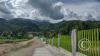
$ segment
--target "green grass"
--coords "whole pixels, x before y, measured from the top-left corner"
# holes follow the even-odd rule
[[[0,37],[0,44],[7,43],[14,43],[24,41],[29,40],[27,39],[19,39],[15,37],[12,38],[12,37],[9,39],[5,38],[7,37],[1,36]]]
[[[60,47],[65,49],[66,50],[71,52],[72,51],[71,42],[71,37],[68,35],[61,35],[60,42]],[[56,37],[54,37],[54,46],[58,47],[58,38]],[[50,38],[49,43],[50,45],[52,40]]]

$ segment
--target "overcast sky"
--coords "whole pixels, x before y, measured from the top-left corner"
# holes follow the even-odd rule
[[[0,17],[7,19],[18,18],[24,18],[31,19],[36,20],[34,19],[43,20],[47,20],[53,23],[62,21],[63,20],[100,20],[99,17],[100,19],[100,0],[0,0]]]

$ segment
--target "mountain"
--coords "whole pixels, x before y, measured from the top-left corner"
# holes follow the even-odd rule
[[[84,21],[76,20],[73,20],[69,21],[63,21],[58,23],[52,24],[53,23],[42,25],[41,25],[43,28],[40,29],[48,32],[53,30],[53,31],[57,33],[57,32],[61,32],[63,34],[70,34],[72,30],[72,29],[83,30],[89,29],[100,28],[100,21]],[[43,27],[43,26],[44,26],[45,27]]]
[[[44,20],[44,21],[37,20],[25,19],[21,18],[17,18],[9,20],[6,20],[2,18],[0,18],[0,31],[16,31],[21,32],[19,31],[33,32],[48,32],[53,30],[55,32],[59,32],[59,31],[63,34],[69,34],[73,28],[74,29],[80,30],[87,29],[100,28],[100,21],[91,21],[87,20],[89,21],[74,20],[68,21],[64,21],[57,23],[54,24]]]
[[[0,23],[6,22],[6,19],[0,18]]]
[[[57,23],[56,23],[54,28],[57,33],[59,31],[63,33],[61,34],[70,34],[72,30],[72,29],[83,30],[89,29],[100,28],[100,21],[82,21],[78,20],[75,20],[71,21],[64,21]]]
[[[17,18],[9,20],[6,20],[2,18],[0,18],[0,31],[30,31],[28,32],[33,31],[31,32],[36,31],[34,32],[39,31],[40,31],[39,27],[37,25],[37,23],[36,25],[33,21],[32,23],[32,20],[27,19]]]

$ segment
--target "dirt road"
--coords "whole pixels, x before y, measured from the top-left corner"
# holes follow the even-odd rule
[[[31,45],[23,48],[20,48],[20,49],[9,52],[1,56],[32,56],[33,52],[35,49],[36,48],[43,46],[45,45],[40,41],[41,40],[35,39],[34,40]]]

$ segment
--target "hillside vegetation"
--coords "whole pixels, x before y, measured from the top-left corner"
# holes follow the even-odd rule
[[[77,20],[69,21],[64,21],[57,23],[54,24],[46,21],[38,21],[40,20],[36,21],[38,20],[33,20],[20,18],[10,19],[12,20],[7,20],[0,18],[0,32],[9,31],[20,32],[24,32],[22,31],[27,32],[47,32],[53,30],[56,32],[60,31],[61,32],[64,34],[69,33],[71,33],[69,32],[73,29],[83,30],[81,29],[88,29],[99,28],[100,26],[100,21],[81,21]]]

